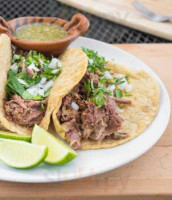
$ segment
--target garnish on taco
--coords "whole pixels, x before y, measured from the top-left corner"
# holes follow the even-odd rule
[[[83,49],[88,58],[87,70],[79,83],[76,83],[72,90],[63,98],[58,98],[58,104],[53,113],[53,120],[56,131],[59,136],[71,144],[69,145],[75,149],[86,149],[109,148],[125,142],[139,135],[151,122],[158,111],[159,97],[159,90],[156,81],[149,75],[146,72],[134,70],[124,67],[112,62],[108,62],[101,56],[97,53],[89,49]]]
[[[1,74],[0,99],[0,118],[1,130],[5,130],[27,135],[31,133],[34,124],[38,124],[47,130],[49,126],[51,115],[54,109],[59,104],[56,100],[59,96],[67,94],[69,89],[73,86],[73,82],[69,85],[62,84],[65,78],[74,76],[75,82],[77,78],[80,80],[84,73],[83,69],[86,69],[87,59],[85,53],[78,49],[74,49],[66,50],[59,58],[47,57],[40,53],[32,50],[28,52],[21,50],[13,50],[12,52],[10,39],[4,33],[0,37],[0,70]],[[63,89],[59,95],[58,88],[60,84]],[[77,64],[74,65],[72,59],[76,60],[77,57]],[[74,74],[75,69],[78,69],[80,73]]]

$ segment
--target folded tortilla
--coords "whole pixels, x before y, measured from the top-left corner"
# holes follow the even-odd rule
[[[140,70],[135,70],[130,68],[124,67],[118,64],[109,62],[106,66],[110,69],[111,73],[129,74],[130,79],[130,83],[133,85],[132,96],[126,98],[131,100],[132,104],[124,107],[124,112],[119,114],[123,120],[122,126],[119,130],[119,132],[129,133],[128,137],[118,140],[108,138],[103,140],[101,144],[97,141],[88,139],[81,139],[81,149],[92,149],[107,148],[114,147],[118,145],[126,142],[134,138],[143,132],[152,121],[156,115],[158,111],[159,103],[159,86],[157,82],[149,74],[144,71]],[[53,113],[53,120],[55,128],[57,133],[60,137],[68,142],[65,135],[65,126],[61,125],[57,117],[57,114],[62,102],[62,99],[59,95],[58,100],[58,104],[55,109]],[[74,84],[75,85],[78,83]]]
[[[63,64],[62,68],[62,72],[57,78],[50,92],[50,94],[48,98],[48,101],[46,110],[45,115],[40,124],[40,126],[46,130],[48,129],[52,112],[59,104],[60,103],[56,100],[58,99],[62,99],[74,86],[74,85],[78,83],[83,76],[85,72],[87,67],[88,59],[84,52],[78,49],[68,49],[62,54],[60,59],[62,60]],[[10,39],[7,35],[3,34],[0,37],[0,71],[1,75],[0,94],[0,130],[3,130],[12,132],[17,133],[23,135],[30,135],[32,130],[31,129],[27,127],[21,126],[9,120],[5,117],[4,105],[4,101],[6,98],[6,93],[7,73],[10,68],[12,56],[11,43]]]

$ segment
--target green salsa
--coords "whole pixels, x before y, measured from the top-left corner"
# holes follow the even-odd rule
[[[64,38],[68,36],[67,30],[66,32],[61,26],[48,24],[40,23],[33,23],[35,24],[24,25],[16,29],[16,31],[14,35],[16,37],[19,39],[31,41],[50,41],[59,40]]]

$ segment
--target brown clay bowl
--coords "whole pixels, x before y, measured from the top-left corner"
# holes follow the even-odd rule
[[[9,21],[5,21],[1,16],[0,19],[0,33],[6,33],[10,38],[13,44],[19,48],[25,50],[33,50],[41,52],[47,55],[57,55],[63,52],[68,46],[68,45],[78,37],[83,34],[88,30],[89,26],[89,22],[87,18],[83,15],[78,13],[72,17],[70,21],[66,21],[66,20],[60,18],[48,17],[32,17],[32,16],[16,18]],[[65,38],[60,40],[50,41],[40,42],[21,40],[17,38],[13,35],[18,27],[22,26],[23,25],[31,24],[32,23],[44,23],[56,25],[60,25],[62,28],[68,32],[68,36]]]

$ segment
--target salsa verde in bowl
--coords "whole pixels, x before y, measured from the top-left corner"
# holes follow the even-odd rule
[[[25,25],[18,27],[15,32],[14,35],[16,38],[29,41],[41,42],[42,41],[50,41],[59,40],[67,37],[68,35],[67,31],[65,30],[60,26],[51,24],[41,23],[32,23],[34,24]]]
[[[70,21],[65,20],[60,18],[50,17],[34,17],[30,16],[26,17],[21,17],[13,19],[9,21],[5,21],[1,16],[0,19],[0,32],[5,33],[10,37],[12,44],[16,46],[21,49],[29,51],[30,50],[34,50],[43,53],[47,55],[54,55],[54,56],[58,55],[64,51],[69,45],[69,44],[81,35],[82,35],[88,30],[89,26],[89,20],[83,15],[79,13],[77,13],[72,17]],[[40,39],[33,41],[25,40],[20,38],[20,39],[16,37],[16,31],[21,29],[20,28],[23,26],[28,26],[32,25],[33,26],[34,24],[38,24],[45,27],[45,26],[52,29],[55,27],[53,26],[59,27],[56,29],[59,29],[56,33],[62,31],[66,32],[65,37],[55,40],[50,39],[49,41],[37,41]]]

